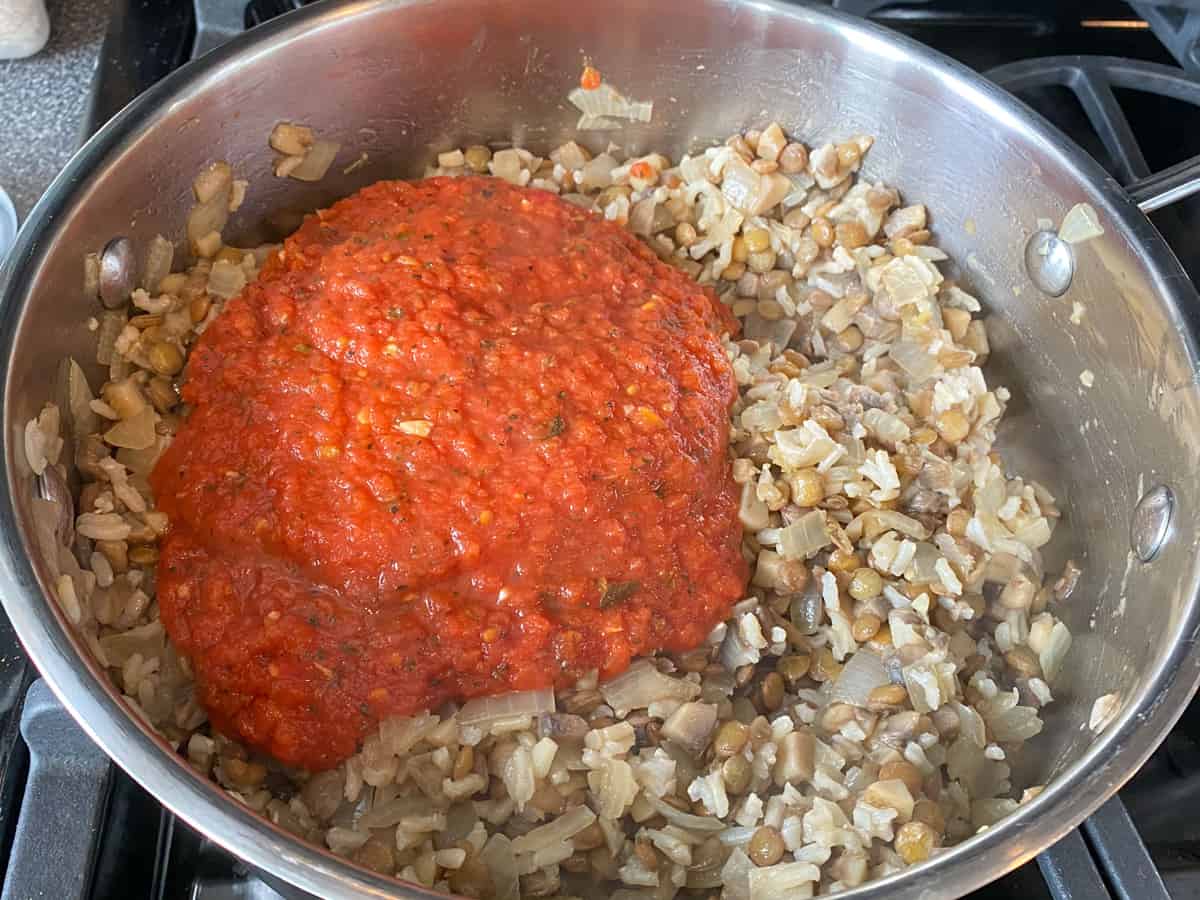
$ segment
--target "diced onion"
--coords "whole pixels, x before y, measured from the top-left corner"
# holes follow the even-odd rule
[[[617,165],[616,159],[606,153],[599,155],[584,165],[580,171],[579,178],[579,184],[582,190],[587,191],[609,187],[612,183],[612,171]]]
[[[104,441],[113,446],[141,450],[148,448],[155,442],[155,414],[151,406],[146,406],[140,412],[129,418],[118,422],[104,434]]]
[[[326,834],[326,843],[335,853],[348,854],[360,849],[372,836],[366,831],[358,831],[343,827],[332,827]]]
[[[794,318],[788,317],[772,320],[766,319],[755,312],[746,316],[744,320],[745,335],[749,339],[759,341],[761,345],[770,342],[775,348],[776,352],[780,352],[788,346],[799,325],[798,321]],[[781,426],[774,426],[773,430]]]
[[[94,397],[82,367],[72,358],[66,358],[60,366],[60,376],[64,396],[60,401],[59,406],[66,416],[66,431],[78,442],[82,441],[99,428],[98,415],[91,409],[91,403]]]
[[[773,866],[751,868],[748,874],[749,886],[749,900],[776,900],[781,897],[800,896],[799,890],[806,888],[810,896],[813,885],[820,880],[820,870],[814,864],[802,862],[778,863]]]
[[[459,712],[458,719],[460,725],[481,727],[495,721],[523,716],[535,717],[545,713],[555,712],[555,700],[553,690],[546,689],[533,691],[513,692],[495,696],[477,698],[466,703]]]
[[[245,271],[241,266],[226,260],[218,260],[213,263],[207,283],[206,289],[209,294],[223,299],[228,299],[235,296],[245,287],[247,280]]]
[[[901,340],[895,343],[892,347],[889,354],[899,367],[905,371],[913,380],[919,382],[927,379],[937,372],[939,366],[936,357],[928,352],[925,346],[912,341]]]
[[[560,165],[569,170],[581,169],[588,161],[588,153],[574,141],[569,141],[550,152],[550,159],[555,163]]]
[[[629,215],[628,226],[633,233],[644,237],[653,234],[654,216],[657,203],[652,195],[634,204]]]
[[[717,712],[715,705],[693,702],[683,704],[668,717],[661,728],[661,735],[665,738],[674,741],[694,754],[698,754],[703,751],[716,724]]]
[[[1101,236],[1105,233],[1103,228],[1099,223],[1095,209],[1089,203],[1078,203],[1071,208],[1066,215],[1058,231],[1059,238],[1071,244],[1077,244]]]
[[[625,672],[600,686],[601,695],[617,716],[625,716],[630,710],[646,708],[652,703],[663,700],[675,700],[686,701],[694,699],[700,692],[699,686],[691,682],[661,674],[650,660],[638,660]]]
[[[827,527],[824,513],[819,510],[811,510],[793,524],[780,530],[778,547],[781,555],[788,559],[807,559],[829,544],[831,540]]]
[[[289,173],[290,178],[307,182],[315,182],[322,179],[332,164],[340,148],[340,144],[335,142],[320,140],[315,140],[307,152],[302,162]]]
[[[577,806],[550,822],[512,840],[512,849],[514,853],[531,853],[546,847],[566,841],[592,824],[597,817],[587,806]]]
[[[872,431],[879,440],[893,445],[907,440],[911,432],[909,427],[899,417],[879,409],[872,408],[865,411],[863,417],[864,424]]]
[[[733,239],[744,220],[744,216],[737,209],[729,208],[713,226],[709,228],[703,239],[694,244],[689,250],[691,257],[698,260],[710,251]]]
[[[716,818],[699,816],[682,812],[664,801],[647,793],[643,795],[652,807],[670,823],[688,831],[713,832],[723,831],[727,828],[726,824]]]
[[[419,815],[428,812],[429,806],[424,797],[403,797],[393,799],[381,804],[375,805],[367,812],[362,815],[357,824],[359,828],[368,829],[395,827],[402,818],[411,815]]]
[[[522,160],[517,150],[511,148],[497,151],[493,156],[489,164],[489,169],[492,175],[496,177],[514,184],[518,181],[522,168]]]
[[[739,827],[730,827],[722,832],[717,836],[723,845],[732,847],[739,846],[744,846],[750,842],[756,829],[752,827]]]
[[[739,848],[735,848],[726,861],[721,871],[723,886],[721,897],[725,900],[750,900],[750,892],[749,883],[750,873],[755,867],[746,854]]]
[[[269,145],[278,152],[287,155],[302,155],[308,147],[312,145],[314,138],[313,131],[309,127],[286,122],[280,122],[274,127],[269,138]]]
[[[849,657],[832,688],[831,699],[865,708],[869,694],[876,688],[888,684],[890,680],[886,667],[878,655],[866,649],[859,649]]]
[[[380,723],[380,739],[384,748],[393,755],[402,756],[406,754],[420,741],[426,738],[439,724],[439,719],[426,713],[411,717],[391,717]]]
[[[493,900],[520,900],[519,880],[516,865],[516,858],[510,839],[502,834],[496,833],[491,836],[480,853],[480,858],[491,875]]]
[[[95,299],[99,297],[100,268],[100,257],[98,253],[93,252],[86,254],[84,261],[84,282],[83,286],[85,299]]]
[[[749,215],[760,215],[781,202],[788,194],[791,188],[791,182],[786,176],[776,173],[761,175],[745,164],[740,157],[734,156],[724,166],[721,190],[728,202]]]
[[[1119,693],[1108,693],[1096,699],[1093,704],[1089,717],[1089,728],[1096,733],[1102,732],[1115,718],[1121,709],[1120,697]]]
[[[213,232],[220,233],[227,223],[229,214],[228,207],[229,192],[226,190],[211,197],[208,201],[200,203],[193,208],[188,215],[186,231],[189,240],[195,249]]]
[[[159,284],[171,271],[174,252],[174,245],[160,234],[151,239],[147,253],[142,279],[142,287],[152,294],[157,292]]]
[[[193,182],[193,189],[195,198],[199,204],[207,204],[219,195],[223,196],[227,202],[229,191],[232,185],[232,168],[227,162],[218,161],[209,165],[196,176]]]
[[[759,201],[751,211],[755,215],[763,214],[784,200],[789,194],[792,188],[792,184],[788,177],[780,173],[771,173],[762,177]]]
[[[97,335],[97,362],[105,367],[112,364],[114,360],[114,349],[117,338],[123,330],[127,322],[125,310],[108,310],[103,315]]]
[[[568,99],[583,115],[578,126],[581,130],[619,127],[620,123],[611,122],[611,119],[623,119],[640,122],[648,122],[652,119],[653,103],[649,101],[632,101],[626,98],[608,83],[603,83],[598,87],[588,91],[578,86],[568,94]]]
[[[165,633],[161,622],[156,620],[147,624],[133,628],[123,632],[116,632],[100,638],[99,642],[105,653],[109,665],[121,666],[136,653],[141,654],[146,659],[156,658],[161,654],[165,639]]]
[[[586,720],[579,716],[565,713],[547,713],[540,716],[537,722],[537,729],[539,737],[553,739],[558,742],[571,742],[582,744],[590,728]]]
[[[939,583],[941,578],[935,567],[940,555],[934,545],[924,542],[918,542],[916,546],[915,554],[906,575],[913,584],[922,584]]]
[[[756,208],[760,199],[761,183],[761,176],[742,161],[740,157],[735,157],[725,164],[722,175],[721,191],[729,203],[745,212],[750,212]]]
[[[132,474],[144,477],[148,477],[158,460],[169,444],[169,439],[163,436],[156,435],[156,439],[147,447],[138,449],[126,448],[119,449],[116,455],[117,461],[128,468]]]
[[[679,163],[679,171],[685,182],[689,183],[707,180],[708,160],[701,154],[700,156],[687,156]]]

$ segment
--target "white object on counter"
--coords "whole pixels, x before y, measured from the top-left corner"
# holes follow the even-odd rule
[[[5,257],[14,244],[18,226],[16,214],[13,204],[5,191],[0,187],[0,263],[3,263]]]
[[[44,0],[0,0],[0,59],[15,59],[33,55],[44,47],[49,37],[50,25]]]

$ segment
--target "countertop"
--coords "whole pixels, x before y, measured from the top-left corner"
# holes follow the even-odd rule
[[[109,0],[48,0],[52,34],[45,49],[25,60],[0,61],[0,173],[0,186],[11,196],[21,221],[77,147],[92,77],[109,16]]]

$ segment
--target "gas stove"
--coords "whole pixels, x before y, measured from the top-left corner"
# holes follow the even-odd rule
[[[1116,180],[1125,185],[1200,155],[1200,0],[1167,4],[1113,0],[1029,0],[992,4],[975,0],[832,0],[833,7],[877,20],[959,60],[1017,94],[1099,160]],[[162,808],[92,744],[35,674],[6,621],[0,615],[0,866],[5,874],[0,900],[152,898],[156,900],[280,900],[275,888]],[[1123,790],[1076,830],[1028,864],[970,896],[977,899],[1130,900],[1200,899],[1200,746],[1200,701],[1194,701],[1166,741]],[[100,126],[128,100],[191,58],[245,29],[304,5],[297,0],[115,0],[88,111],[89,132]],[[1151,215],[1194,281],[1200,275],[1200,195]]]

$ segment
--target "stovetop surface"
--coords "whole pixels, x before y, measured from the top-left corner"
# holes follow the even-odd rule
[[[42,683],[26,661],[7,622],[0,615],[0,864],[5,874],[0,900],[32,899],[277,900],[279,895],[232,857],[179,822],[92,746]],[[1118,57],[1175,68],[1186,102],[1118,86],[1114,90],[1149,170],[1157,171],[1200,153],[1200,99],[1200,24],[1182,9],[1146,3],[1027,0],[994,4],[971,0],[935,0],[902,4],[868,0],[833,0],[837,8],[876,19],[981,71],[1039,58],[1078,55]],[[976,900],[1200,899],[1200,748],[1200,701],[1194,701],[1164,745],[1112,802],[1051,850],[973,895]],[[94,129],[132,97],[187,60],[198,37],[196,16],[189,0],[114,0],[112,18],[97,74],[90,117]],[[1021,94],[1022,98],[1096,157],[1119,181],[1129,181],[1129,160],[1090,125],[1085,108],[1067,85],[1051,84]],[[1200,279],[1200,199],[1193,198],[1151,216],[1194,280]],[[301,5],[301,0],[250,0],[242,22],[247,28]]]

